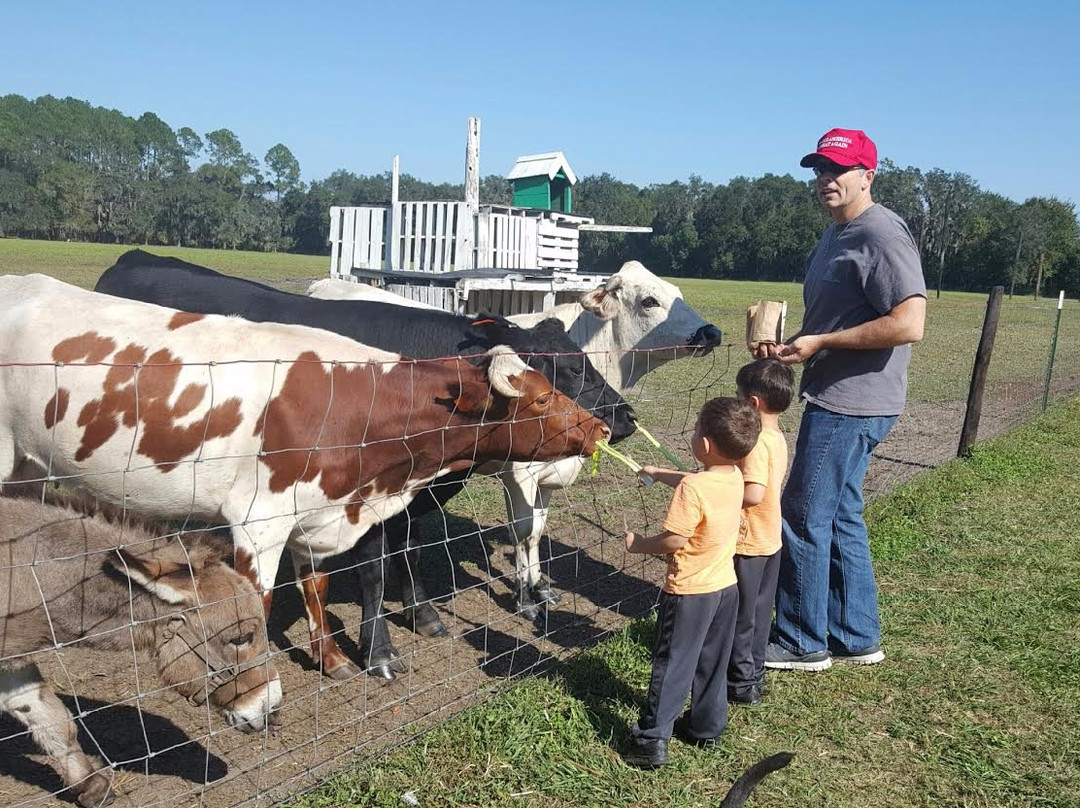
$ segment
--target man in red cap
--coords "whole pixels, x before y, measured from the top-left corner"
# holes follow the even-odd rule
[[[833,221],[807,262],[804,283],[805,312],[801,332],[785,345],[770,347],[784,363],[804,363],[800,394],[805,403],[794,461],[782,496],[783,546],[776,602],[776,618],[765,659],[766,668],[820,671],[839,661],[864,665],[882,662],[877,594],[863,513],[862,485],[873,449],[888,433],[905,405],[910,344],[922,339],[927,294],[918,251],[905,221],[870,198],[877,165],[877,147],[862,130],[831,129],[799,163],[815,172],[817,197]]]

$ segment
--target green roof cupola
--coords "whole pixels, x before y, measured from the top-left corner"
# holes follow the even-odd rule
[[[576,182],[576,177],[561,151],[519,157],[506,178],[511,181],[514,193],[513,206],[572,213],[572,187]]]

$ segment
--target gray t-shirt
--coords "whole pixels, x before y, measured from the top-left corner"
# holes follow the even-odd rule
[[[927,295],[918,251],[905,221],[880,204],[875,204],[847,224],[828,227],[807,263],[804,285],[805,314],[800,334],[825,334],[856,326],[880,317],[909,297]],[[813,356],[803,369],[801,396],[825,409],[842,414],[861,416],[900,415],[906,398],[910,345],[878,350],[824,350]]]

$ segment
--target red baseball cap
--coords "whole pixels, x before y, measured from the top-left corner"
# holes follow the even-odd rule
[[[824,158],[842,166],[851,166],[860,165],[867,169],[877,169],[877,148],[873,141],[861,130],[834,128],[825,133],[818,141],[816,151],[801,158],[800,167],[813,167],[819,159]]]

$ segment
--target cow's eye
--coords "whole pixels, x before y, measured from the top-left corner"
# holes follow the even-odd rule
[[[551,394],[542,394],[536,398],[535,402],[537,406],[546,408],[550,404],[551,398]]]
[[[240,648],[252,644],[254,637],[253,632],[249,632],[229,641],[230,644],[238,648]]]
[[[642,299],[642,306],[647,309],[659,307],[660,305],[659,301],[655,297],[649,296]]]

